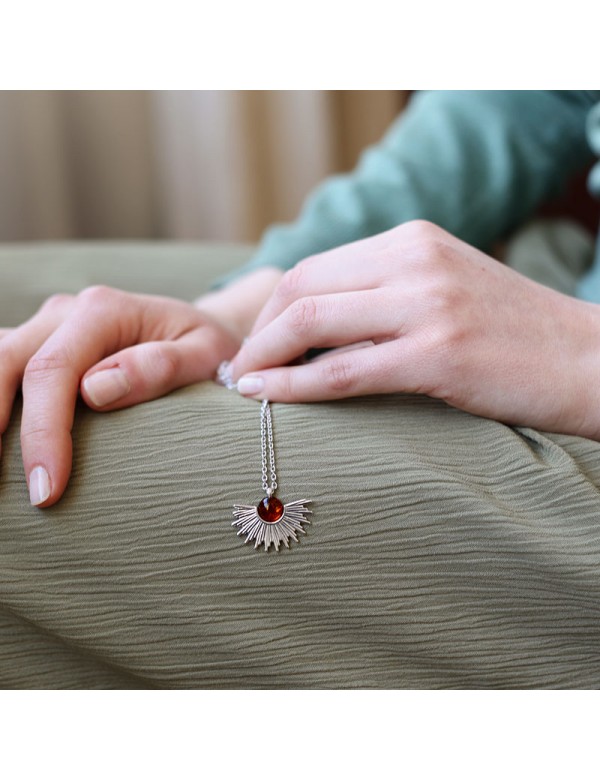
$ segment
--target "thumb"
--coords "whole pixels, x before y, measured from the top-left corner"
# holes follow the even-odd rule
[[[111,411],[155,399],[183,386],[199,382],[212,377],[221,358],[206,328],[197,329],[174,341],[153,341],[129,347],[102,360],[87,371],[80,384],[81,395],[86,403],[95,410]]]

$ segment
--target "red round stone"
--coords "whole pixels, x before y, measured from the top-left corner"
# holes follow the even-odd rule
[[[282,518],[284,511],[284,505],[275,497],[271,496],[270,498],[266,497],[261,501],[257,507],[257,512],[261,519],[269,523],[275,523]]]

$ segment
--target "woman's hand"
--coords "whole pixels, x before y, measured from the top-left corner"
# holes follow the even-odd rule
[[[231,374],[241,393],[280,402],[308,402],[377,393],[409,392],[430,395],[472,413],[506,422],[600,439],[600,315],[598,306],[566,296],[528,279],[428,222],[414,221],[379,235],[303,260],[286,273],[256,319],[249,338],[231,362]],[[286,365],[312,347],[336,347],[347,346],[300,365]],[[264,379],[262,390],[245,389],[246,375]]]
[[[128,293],[107,287],[89,287],[77,295],[56,295],[49,299],[34,316],[20,327],[0,330],[0,435],[7,428],[16,392],[22,384],[23,402],[21,441],[23,460],[33,505],[48,506],[56,502],[64,491],[71,471],[72,453],[71,431],[78,392],[91,408],[98,411],[112,411],[156,398],[182,386],[212,378],[219,363],[235,354],[243,337],[235,327],[202,310],[202,298],[195,306],[173,298]]]
[[[22,384],[23,404],[21,443],[24,465],[33,504],[44,507],[54,504],[63,494],[71,471],[72,453],[71,431],[78,392],[89,406],[96,411],[112,411],[156,398],[184,385],[215,378],[217,366],[235,354],[257,315],[283,274],[279,268],[262,267],[244,274],[222,289],[206,293],[191,304],[168,297],[134,294],[103,286],[89,287],[77,295],[53,295],[30,320],[16,328],[0,328],[0,436],[6,430],[17,391]]]

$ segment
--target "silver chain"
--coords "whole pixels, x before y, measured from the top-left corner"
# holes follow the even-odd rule
[[[261,406],[261,439],[263,488],[269,498],[273,495],[277,487],[274,453],[271,412],[268,399],[263,399]],[[271,486],[268,485],[267,466],[267,440],[268,438],[271,479]]]

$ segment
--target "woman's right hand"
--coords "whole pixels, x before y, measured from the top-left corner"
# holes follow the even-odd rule
[[[7,429],[16,393],[22,387],[23,407],[21,430],[22,456],[32,504],[44,507],[54,504],[64,492],[71,472],[72,458],[71,432],[78,392],[89,407],[97,411],[111,411],[154,399],[182,386],[214,378],[217,366],[237,352],[243,337],[236,314],[235,302],[225,291],[205,296],[208,304],[204,310],[201,297],[195,305],[173,298],[129,293],[109,287],[93,286],[76,295],[56,295],[47,300],[33,317],[20,326],[0,331],[0,435]],[[220,300],[224,315],[211,314],[210,310]],[[229,320],[227,303],[231,303]]]

